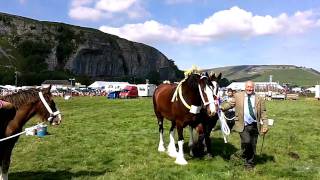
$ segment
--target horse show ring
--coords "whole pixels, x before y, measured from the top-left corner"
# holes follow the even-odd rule
[[[63,114],[63,124],[58,128],[49,128],[50,135],[43,138],[21,136],[13,155],[9,178],[17,178],[22,176],[44,178],[48,174],[65,179],[70,177],[91,178],[114,178],[119,176],[135,179],[143,177],[161,179],[168,177],[179,177],[184,178],[188,176],[209,178],[214,175],[218,177],[227,178],[238,174],[244,171],[232,159],[228,159],[232,153],[237,152],[239,142],[237,133],[231,132],[228,144],[224,144],[219,127],[211,135],[214,158],[210,160],[189,157],[186,150],[185,155],[190,164],[180,168],[172,163],[173,159],[157,151],[158,135],[158,129],[155,117],[153,113],[151,98],[107,100],[103,97],[76,97],[66,101],[61,98],[55,98],[56,103]],[[306,103],[313,107],[312,111],[318,111],[318,101],[300,100],[298,101],[276,101],[268,102],[268,115],[275,120],[275,124],[266,138],[263,153],[259,158],[260,162],[256,171],[261,173],[263,168],[268,170],[261,175],[268,177],[294,177],[295,173],[286,168],[292,165],[306,177],[316,177],[315,171],[320,168],[314,161],[320,158],[313,154],[316,142],[312,134],[304,129],[313,127],[319,128],[319,124],[311,124],[317,113],[312,114],[308,109],[304,109],[304,113],[295,113],[297,109],[303,109]],[[287,123],[293,121],[303,123],[302,114],[311,120],[304,128],[294,123]],[[300,154],[300,159],[294,159],[288,155],[289,151]],[[308,140],[305,147],[301,147],[301,141],[305,136]],[[165,129],[170,129],[170,123],[165,120]],[[33,125],[38,120],[34,119],[26,127]],[[253,173],[248,177],[259,177],[260,175]],[[188,133],[184,133],[185,139],[189,139]],[[202,168],[201,173],[195,169],[195,167]],[[287,131],[293,127],[296,131]],[[285,115],[288,110],[293,113]],[[308,166],[304,165],[306,161],[310,163]],[[186,141],[184,149],[188,149]],[[57,148],[63,144],[68,146]],[[257,150],[262,145],[258,144]],[[177,169],[175,173],[172,168]],[[283,175],[283,171],[288,172]]]

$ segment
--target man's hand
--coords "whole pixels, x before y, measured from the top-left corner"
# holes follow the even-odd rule
[[[230,104],[233,108],[236,104],[236,102],[234,98],[232,98],[229,103],[230,103]]]
[[[5,101],[2,101],[3,105],[2,103],[2,108],[5,109],[11,109],[15,107],[10,103]]]
[[[262,132],[264,134],[266,134],[268,131],[268,127],[262,127],[261,133]]]

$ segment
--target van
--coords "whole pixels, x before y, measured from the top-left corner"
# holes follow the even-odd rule
[[[138,90],[136,86],[132,86],[128,85],[120,92],[119,97],[122,98],[134,98],[138,97]]]

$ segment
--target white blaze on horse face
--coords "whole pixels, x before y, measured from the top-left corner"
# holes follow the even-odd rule
[[[217,86],[218,88],[217,84],[218,85],[216,81],[211,81],[214,87],[213,92],[216,97],[217,95]]]
[[[211,112],[211,114],[215,114],[216,112],[216,106],[214,102],[214,91],[207,85],[206,84],[205,92],[207,96],[209,103],[209,108]]]

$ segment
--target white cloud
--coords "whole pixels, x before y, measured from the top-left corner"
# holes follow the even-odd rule
[[[131,6],[137,1],[135,0],[99,0],[96,4],[96,8],[99,9],[111,12],[122,12],[128,10],[130,6]]]
[[[69,12],[69,16],[74,19],[81,20],[91,20],[95,21],[100,19],[103,15],[101,11],[91,8],[79,6],[72,8]]]
[[[165,3],[170,4],[175,4],[190,3],[196,1],[194,0],[165,0]]]
[[[71,0],[71,7],[69,11],[69,16],[74,19],[81,20],[99,20],[103,18],[109,18],[116,17],[119,19],[122,17],[126,17],[131,19],[135,19],[147,16],[150,14],[142,7],[140,0]]]
[[[231,9],[219,11],[207,18],[203,22],[196,24],[191,24],[184,28],[178,28],[167,25],[165,25],[153,20],[137,24],[128,24],[118,28],[105,26],[100,27],[101,31],[117,35],[121,37],[136,41],[148,43],[153,42],[165,41],[185,43],[200,43],[212,41],[218,38],[233,36],[245,37],[246,38],[265,35],[292,34],[303,33],[309,29],[320,25],[320,20],[316,19],[316,15],[311,11],[296,12],[293,16],[288,16],[285,12],[276,17],[268,15],[265,16],[255,15],[238,7],[229,8]]]
[[[93,0],[72,0],[71,5],[71,6],[76,7],[80,6],[89,5],[93,2],[95,1]]]
[[[123,37],[128,38],[128,39],[142,42],[146,42],[165,41],[173,41],[178,40],[178,38],[179,34],[176,34],[180,31],[170,26],[161,24],[156,21],[150,20],[152,21],[147,21],[143,23],[135,24],[128,24],[120,28],[116,28],[107,26],[101,26],[99,29],[104,32],[117,35]]]
[[[26,0],[19,0],[20,5],[21,4],[24,4],[28,1]]]

